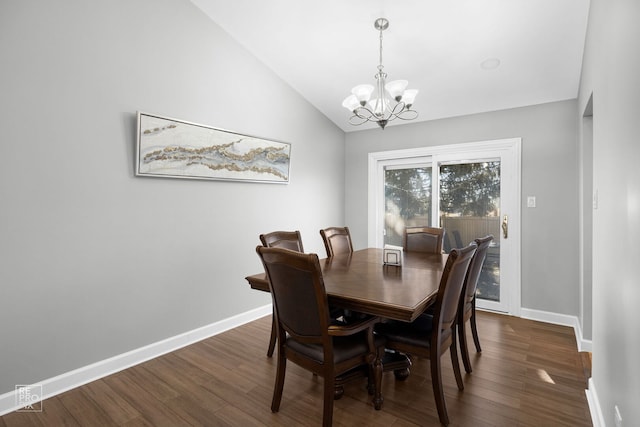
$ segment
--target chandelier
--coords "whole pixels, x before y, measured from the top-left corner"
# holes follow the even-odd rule
[[[342,105],[354,114],[348,119],[352,125],[357,126],[369,121],[376,122],[383,130],[388,122],[398,118],[402,120],[412,120],[418,117],[418,112],[410,109],[419,90],[413,89],[406,90],[408,80],[397,80],[386,83],[387,74],[383,71],[382,54],[383,31],[389,27],[389,21],[384,18],[379,18],[374,22],[374,26],[380,33],[379,63],[378,70],[375,76],[376,82],[376,89],[373,85],[365,84],[357,85],[351,90],[352,94],[343,101]],[[375,88],[378,92],[371,98]]]

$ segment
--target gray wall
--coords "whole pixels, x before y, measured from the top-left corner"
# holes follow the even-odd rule
[[[639,283],[640,271],[640,145],[637,138],[640,133],[640,44],[640,2],[633,0],[591,0],[590,12],[577,115],[581,115],[593,93],[593,189],[598,193],[598,207],[593,212],[593,390],[597,395],[605,424],[614,426],[614,406],[618,405],[625,426],[640,424],[640,366],[638,359],[640,344],[638,329],[640,322],[640,287]]]
[[[346,139],[346,204],[345,219],[353,234],[356,246],[367,246],[367,222],[360,219],[367,216],[367,159],[370,152],[518,137],[522,137],[522,195],[525,202],[527,195],[536,195],[537,208],[526,208],[526,203],[522,207],[522,307],[576,316],[579,312],[579,260],[577,246],[579,232],[578,219],[578,178],[576,101],[572,100],[501,111],[386,128],[349,133]],[[564,251],[561,256],[556,250],[549,250],[550,246]]]
[[[301,229],[306,250],[324,253],[318,229],[344,223],[344,133],[236,43],[188,0],[55,1],[12,0],[0,2],[0,263],[0,394],[14,390],[14,385],[36,382],[270,303],[269,296],[249,289],[243,278],[262,269],[255,251],[259,233],[280,229]],[[135,113],[139,110],[293,143],[290,185],[140,178],[134,177]]]

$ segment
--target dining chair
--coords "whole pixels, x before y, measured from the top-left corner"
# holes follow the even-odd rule
[[[287,359],[292,362],[324,378],[323,426],[332,425],[334,394],[336,377],[364,365],[368,367],[369,390],[373,382],[374,405],[376,409],[380,409],[382,404],[381,390],[382,366],[379,358],[384,349],[384,339],[373,335],[373,328],[380,318],[369,316],[357,323],[345,325],[335,324],[330,317],[326,292],[319,260],[316,254],[306,254],[284,249],[258,246],[256,250],[263,264],[269,280],[269,285],[275,310],[278,349],[276,378],[271,408],[272,412],[278,412],[282,398]]]
[[[446,233],[446,231],[443,237],[443,248],[444,252],[448,254],[453,248],[450,241],[450,233]]]
[[[352,240],[350,234],[349,228],[345,226],[346,227],[331,227],[319,230],[323,240],[328,259],[336,255],[347,254],[353,254],[353,249]],[[332,318],[341,318],[346,322],[351,322],[354,318],[358,318],[363,316],[362,314],[338,307],[330,307],[330,314]]]
[[[455,244],[457,248],[460,248],[464,246],[461,236],[460,231],[456,229],[457,230],[453,230],[452,233],[454,237]]]
[[[464,389],[458,358],[456,346],[456,327],[457,313],[460,297],[469,265],[478,245],[474,242],[465,248],[453,249],[449,255],[443,271],[434,307],[434,315],[421,315],[414,322],[410,323],[395,321],[379,324],[375,329],[376,333],[386,338],[386,348],[413,356],[426,358],[430,359],[430,367],[433,391],[440,421],[443,425],[448,425],[449,421],[444,396],[441,371],[441,357],[444,352],[449,349],[457,385],[459,390]]]
[[[261,234],[259,237],[264,247],[276,247],[288,249],[303,253],[304,251],[300,232],[298,230],[294,231],[276,231],[265,234]],[[276,343],[276,333],[275,316],[272,316],[272,325],[270,337],[267,354],[268,357],[272,357]]]
[[[430,253],[442,253],[443,249],[443,240],[445,233],[445,228],[429,227],[420,227],[406,227],[403,236],[403,247],[405,251],[423,252]]]
[[[275,247],[284,248],[300,252],[304,252],[300,231],[296,230],[297,231],[276,231],[269,233],[260,235],[260,240],[265,247]]]
[[[350,234],[349,228],[345,226],[346,227],[331,227],[319,230],[323,240],[327,255],[327,257],[331,257],[335,255],[352,253],[353,249],[352,240]]]
[[[487,236],[473,240],[477,245],[477,249],[470,264],[462,293],[460,299],[457,324],[460,347],[460,351],[465,369],[468,374],[472,372],[466,337],[466,324],[469,320],[471,328],[472,335],[477,352],[482,352],[479,340],[476,322],[476,293],[478,282],[484,263],[490,243],[493,239],[492,234]]]

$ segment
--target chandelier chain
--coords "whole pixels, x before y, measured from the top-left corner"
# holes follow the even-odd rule
[[[381,27],[380,31],[379,40],[380,41],[379,46],[379,63],[378,68],[380,72],[381,72],[384,67],[383,64],[383,30]]]

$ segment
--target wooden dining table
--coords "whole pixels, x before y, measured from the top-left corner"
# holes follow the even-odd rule
[[[435,301],[441,277],[448,255],[413,252],[404,252],[401,266],[383,264],[383,248],[368,248],[348,254],[338,255],[320,260],[324,282],[329,304],[335,306],[388,319],[410,322],[414,320],[429,306]],[[269,292],[269,286],[265,272],[245,277],[252,289]]]

